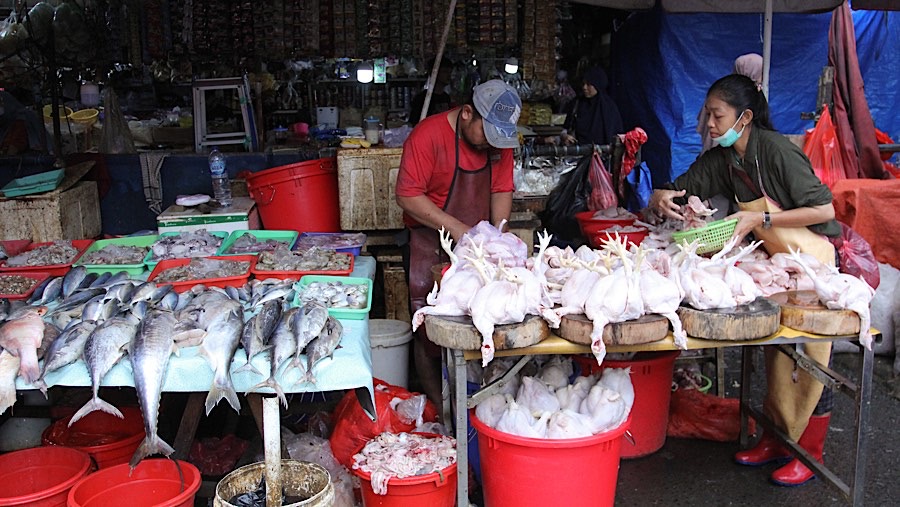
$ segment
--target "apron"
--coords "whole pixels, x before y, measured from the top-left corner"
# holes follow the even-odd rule
[[[798,441],[809,421],[821,396],[824,386],[807,372],[797,369],[793,359],[771,347],[764,347],[767,387],[763,408],[767,416],[794,441]],[[757,238],[764,241],[763,245],[770,255],[789,252],[788,247],[814,256],[823,264],[835,266],[835,250],[830,241],[804,227],[774,227],[768,230],[758,226],[752,231]],[[741,170],[737,174],[748,187],[756,190],[763,197],[749,202],[741,202],[734,198],[740,211],[777,213],[783,211],[778,204],[767,195],[763,186],[757,157],[758,187],[754,185],[745,172]],[[828,365],[832,346],[831,342],[802,344],[803,352],[812,359],[823,365]]]
[[[458,132],[455,137],[455,166],[453,179],[443,207],[443,211],[471,227],[483,220],[490,220],[491,187],[492,177],[491,154],[487,152],[487,162],[483,168],[473,171],[463,170],[459,164],[459,137]],[[426,297],[436,283],[430,267],[449,260],[441,247],[438,231],[426,226],[410,227],[409,247],[410,253],[409,273],[408,271],[411,314],[426,305]],[[433,345],[430,341],[426,341],[430,355],[437,355],[440,351],[439,347]],[[425,337],[424,325],[416,332]],[[457,133],[459,122],[457,117]]]

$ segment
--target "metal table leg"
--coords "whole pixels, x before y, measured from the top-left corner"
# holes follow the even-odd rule
[[[457,499],[457,506],[464,507],[469,506],[468,493],[469,489],[468,480],[468,431],[467,408],[467,393],[466,382],[467,378],[466,363],[462,350],[453,349],[449,351],[452,356],[451,367],[454,371],[453,394],[453,401],[455,409],[455,432],[457,443],[457,474],[458,478]]]
[[[873,375],[873,368],[874,352],[863,347],[859,360],[860,371],[858,388],[855,395],[856,407],[856,424],[854,460],[854,475],[851,481],[851,500],[854,506],[860,506],[864,504],[865,477],[868,449],[868,439],[866,434],[869,424],[869,413],[871,402],[871,386]]]
[[[740,397],[740,444],[742,448],[747,448],[749,441],[749,413],[747,409],[750,405],[751,378],[752,370],[752,357],[755,349],[748,347],[741,347],[741,374]]]

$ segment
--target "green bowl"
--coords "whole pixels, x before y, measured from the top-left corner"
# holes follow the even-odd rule
[[[161,259],[154,259],[153,256],[152,246],[151,249],[147,254],[143,262],[147,269],[152,272]],[[206,231],[212,235],[221,238],[223,241],[229,236],[230,232],[216,231]],[[165,232],[158,236],[157,240],[167,237],[174,236],[182,234],[182,232]],[[189,257],[201,257],[204,255],[195,255]]]
[[[149,248],[159,237],[158,235],[141,236],[127,237],[95,241],[84,253],[80,258],[93,252],[98,251],[107,246],[112,245],[144,247]],[[86,264],[79,261],[76,265],[80,265],[85,267],[88,273],[101,273],[110,272],[115,273],[120,271],[124,271],[130,275],[141,275],[145,270],[145,265],[143,261],[135,264]]]
[[[229,253],[228,251],[239,238],[249,233],[259,241],[263,242],[271,239],[285,244],[289,250],[292,248],[299,235],[298,231],[280,230],[238,230],[231,233],[225,241],[221,245],[216,255],[221,256],[246,255],[254,255],[261,252]]]
[[[372,280],[365,278],[341,276],[317,275],[305,275],[294,286],[296,293],[295,297],[293,301],[293,306],[300,306],[300,295],[307,286],[313,282],[340,282],[347,285],[366,285],[368,289],[367,306],[362,309],[334,308],[328,308],[328,314],[337,319],[356,320],[362,320],[366,318],[371,310],[373,286]]]

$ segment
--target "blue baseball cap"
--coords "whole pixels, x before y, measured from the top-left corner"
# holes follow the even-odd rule
[[[484,132],[488,143],[495,148],[501,149],[516,148],[519,144],[517,126],[517,122],[521,114],[522,105],[516,90],[501,80],[494,79],[476,86],[473,91],[473,101],[478,113],[482,116]]]

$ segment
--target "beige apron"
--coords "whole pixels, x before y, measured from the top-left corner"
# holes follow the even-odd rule
[[[797,370],[796,381],[794,375],[796,367],[793,359],[771,347],[764,347],[767,383],[767,392],[763,410],[793,441],[799,440],[821,396],[824,386],[803,370]],[[758,226],[753,231],[756,238],[764,241],[763,245],[770,255],[789,252],[788,247],[814,256],[823,264],[834,266],[835,260],[834,247],[826,238],[811,231],[806,227],[774,227],[768,230]],[[768,197],[762,184],[757,158],[759,189],[764,197],[748,202],[741,202],[734,198],[740,211],[777,213],[783,211],[777,203]],[[812,359],[823,365],[828,365],[832,346],[831,342],[807,343],[802,345],[803,352]]]

